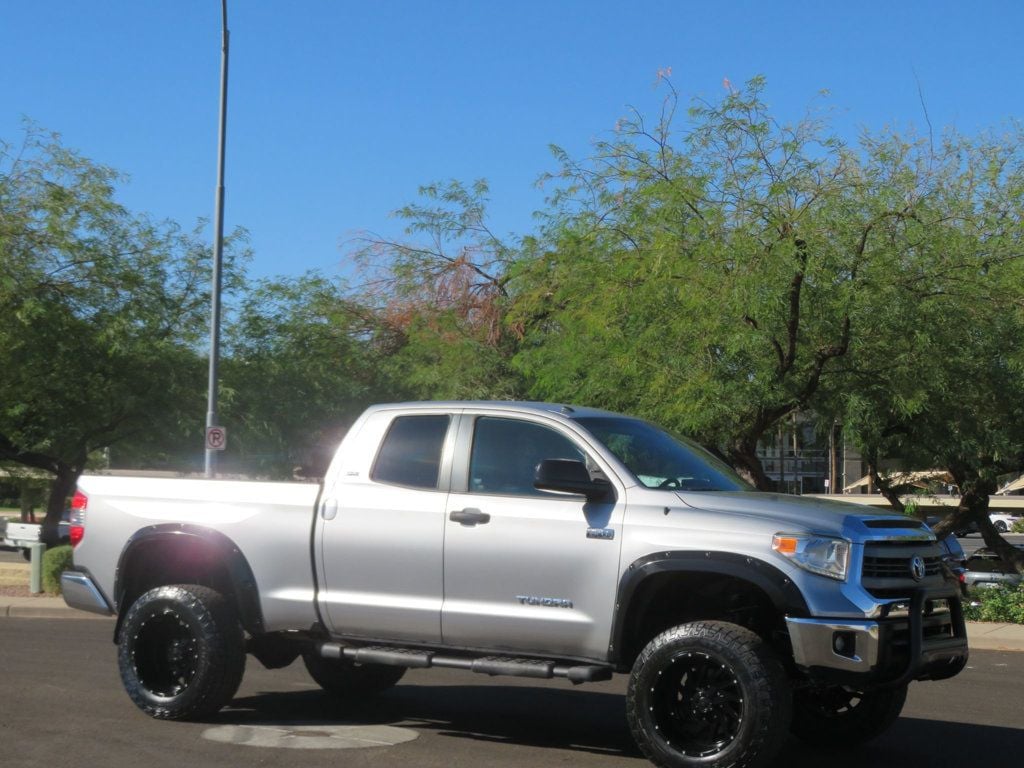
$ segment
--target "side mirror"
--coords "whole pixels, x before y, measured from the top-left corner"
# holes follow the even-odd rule
[[[539,489],[584,495],[588,501],[597,501],[608,497],[611,486],[607,480],[593,479],[582,461],[563,459],[545,459],[536,467],[534,487]]]

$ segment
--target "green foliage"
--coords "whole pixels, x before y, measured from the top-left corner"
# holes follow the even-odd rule
[[[203,376],[195,348],[206,333],[210,255],[195,233],[185,233],[173,224],[159,224],[128,212],[114,197],[120,175],[63,147],[58,137],[29,128],[21,146],[0,143],[0,301],[0,371],[0,458],[56,474],[47,521],[54,526],[72,484],[94,453],[110,446],[134,444],[139,448],[181,432],[186,424],[201,425]],[[228,248],[227,272],[233,272],[232,248]]]
[[[1011,533],[1017,533],[1019,534],[1024,533],[1024,519],[1019,519],[1013,523],[1010,529]]]
[[[344,287],[312,273],[298,278],[282,278],[258,282],[243,297],[226,332],[225,356],[222,366],[222,421],[230,426],[229,445],[223,468],[289,479],[295,471],[314,476],[322,474],[343,432],[368,404],[394,398],[380,350],[373,345],[372,333],[373,322],[367,311],[346,297]]]
[[[1024,155],[1019,127],[1004,135],[969,137],[948,133],[937,147],[928,140],[882,135],[866,141],[865,173],[872,183],[862,191],[866,201],[886,198],[902,201],[901,217],[884,219],[872,233],[886,243],[892,254],[865,265],[868,291],[864,295],[862,327],[869,332],[854,334],[844,378],[830,382],[821,413],[843,422],[845,435],[870,462],[884,456],[900,456],[908,467],[947,469],[972,506],[994,489],[997,476],[1016,470],[1024,463],[1024,370],[1019,343],[1024,327],[1018,299],[1024,279],[1024,262],[1019,247],[1024,199]]]
[[[820,382],[846,353],[858,298],[858,268],[868,256],[857,246],[877,213],[849,206],[849,193],[861,177],[854,154],[830,133],[826,122],[813,115],[792,126],[775,121],[763,99],[763,81],[757,79],[715,104],[695,100],[685,126],[676,126],[676,93],[671,88],[659,120],[650,127],[639,114],[621,121],[613,140],[596,143],[591,157],[581,162],[555,151],[563,169],[546,180],[555,184],[541,237],[516,265],[510,284],[515,299],[509,321],[524,332],[515,360],[536,397],[583,402],[634,412],[715,445],[763,485],[764,478],[754,455],[758,440],[786,415],[811,405]]]
[[[965,603],[964,611],[965,619],[973,621],[1000,622],[1024,624],[1024,584],[1016,587],[996,587],[974,590],[971,594],[971,599]]]
[[[52,595],[61,595],[60,577],[62,573],[73,566],[73,551],[71,545],[63,545],[50,548],[43,554],[42,571],[42,585],[45,592]]]
[[[541,178],[550,193],[539,231],[510,248],[485,225],[487,185],[450,183],[423,188],[424,202],[400,210],[414,244],[364,239],[356,253],[370,273],[363,296],[382,322],[375,335],[391,350],[396,374],[416,397],[527,397],[600,406],[643,416],[712,445],[763,488],[768,482],[756,457],[758,443],[794,411],[818,414],[823,434],[836,423],[869,460],[901,455],[909,467],[949,469],[961,488],[984,487],[990,477],[1024,463],[1024,353],[1019,295],[1024,279],[1020,249],[1024,189],[1020,129],[968,138],[949,131],[938,142],[911,134],[865,132],[858,144],[846,144],[831,133],[826,112],[813,108],[796,123],[781,123],[767,107],[763,77],[713,102],[695,98],[684,115],[672,84],[655,119],[633,112],[581,160],[554,146],[558,170]]]
[[[351,256],[361,267],[363,281],[355,300],[375,313],[374,346],[385,351],[382,362],[390,379],[410,397],[420,399],[510,399],[522,394],[522,382],[509,361],[519,340],[515,331],[506,326],[509,270],[519,252],[492,232],[486,221],[488,185],[481,180],[468,187],[456,181],[420,188],[421,202],[403,207],[394,214],[406,222],[406,233],[417,241],[409,243],[386,241],[367,236],[357,240]]]

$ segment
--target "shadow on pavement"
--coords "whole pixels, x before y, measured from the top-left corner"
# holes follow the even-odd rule
[[[211,722],[242,725],[310,725],[324,722],[397,725],[433,731],[447,737],[522,744],[530,746],[617,755],[640,756],[631,739],[625,720],[625,705],[622,695],[582,690],[577,691],[515,686],[432,686],[400,685],[374,699],[348,705],[320,691],[268,693],[236,699]]]
[[[285,693],[271,692],[237,699],[210,722],[241,725],[312,725],[330,723],[396,725],[431,731],[446,737],[643,759],[630,736],[625,720],[624,698],[617,693],[511,686],[433,686],[401,685],[373,700],[347,705],[318,690]],[[868,745],[851,749],[837,743],[834,749],[813,748],[791,738],[775,765],[797,768],[867,768],[1020,768],[1024,763],[1024,730],[910,718],[901,718],[886,734]]]

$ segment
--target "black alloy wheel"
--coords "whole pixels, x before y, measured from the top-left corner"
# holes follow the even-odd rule
[[[173,608],[168,607],[142,620],[131,651],[131,658],[140,684],[157,696],[169,697],[176,696],[183,692],[195,677],[197,639],[179,612]]]
[[[792,701],[790,684],[778,655],[758,635],[743,627],[726,622],[704,621],[683,624],[666,630],[650,641],[635,660],[627,692],[627,720],[639,748],[650,761],[665,768],[754,768],[769,764],[788,736]]]
[[[151,589],[135,600],[125,617],[119,637],[118,665],[124,687],[133,703],[153,718],[177,720],[202,718],[214,713],[229,702],[238,688],[244,673],[245,657],[244,635],[233,606],[218,592],[201,585],[168,585]]]
[[[737,737],[744,713],[742,691],[732,669],[719,659],[703,652],[682,652],[677,655],[660,674],[652,693],[652,712],[658,728],[668,744],[687,756],[706,757],[720,752]]]

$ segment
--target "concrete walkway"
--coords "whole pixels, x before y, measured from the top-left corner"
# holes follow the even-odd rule
[[[45,597],[8,597],[0,596],[0,617],[25,618],[53,618],[111,620],[111,618],[69,608],[61,598]],[[967,622],[969,646],[973,649],[986,650],[1024,651],[1024,625],[980,622]]]

